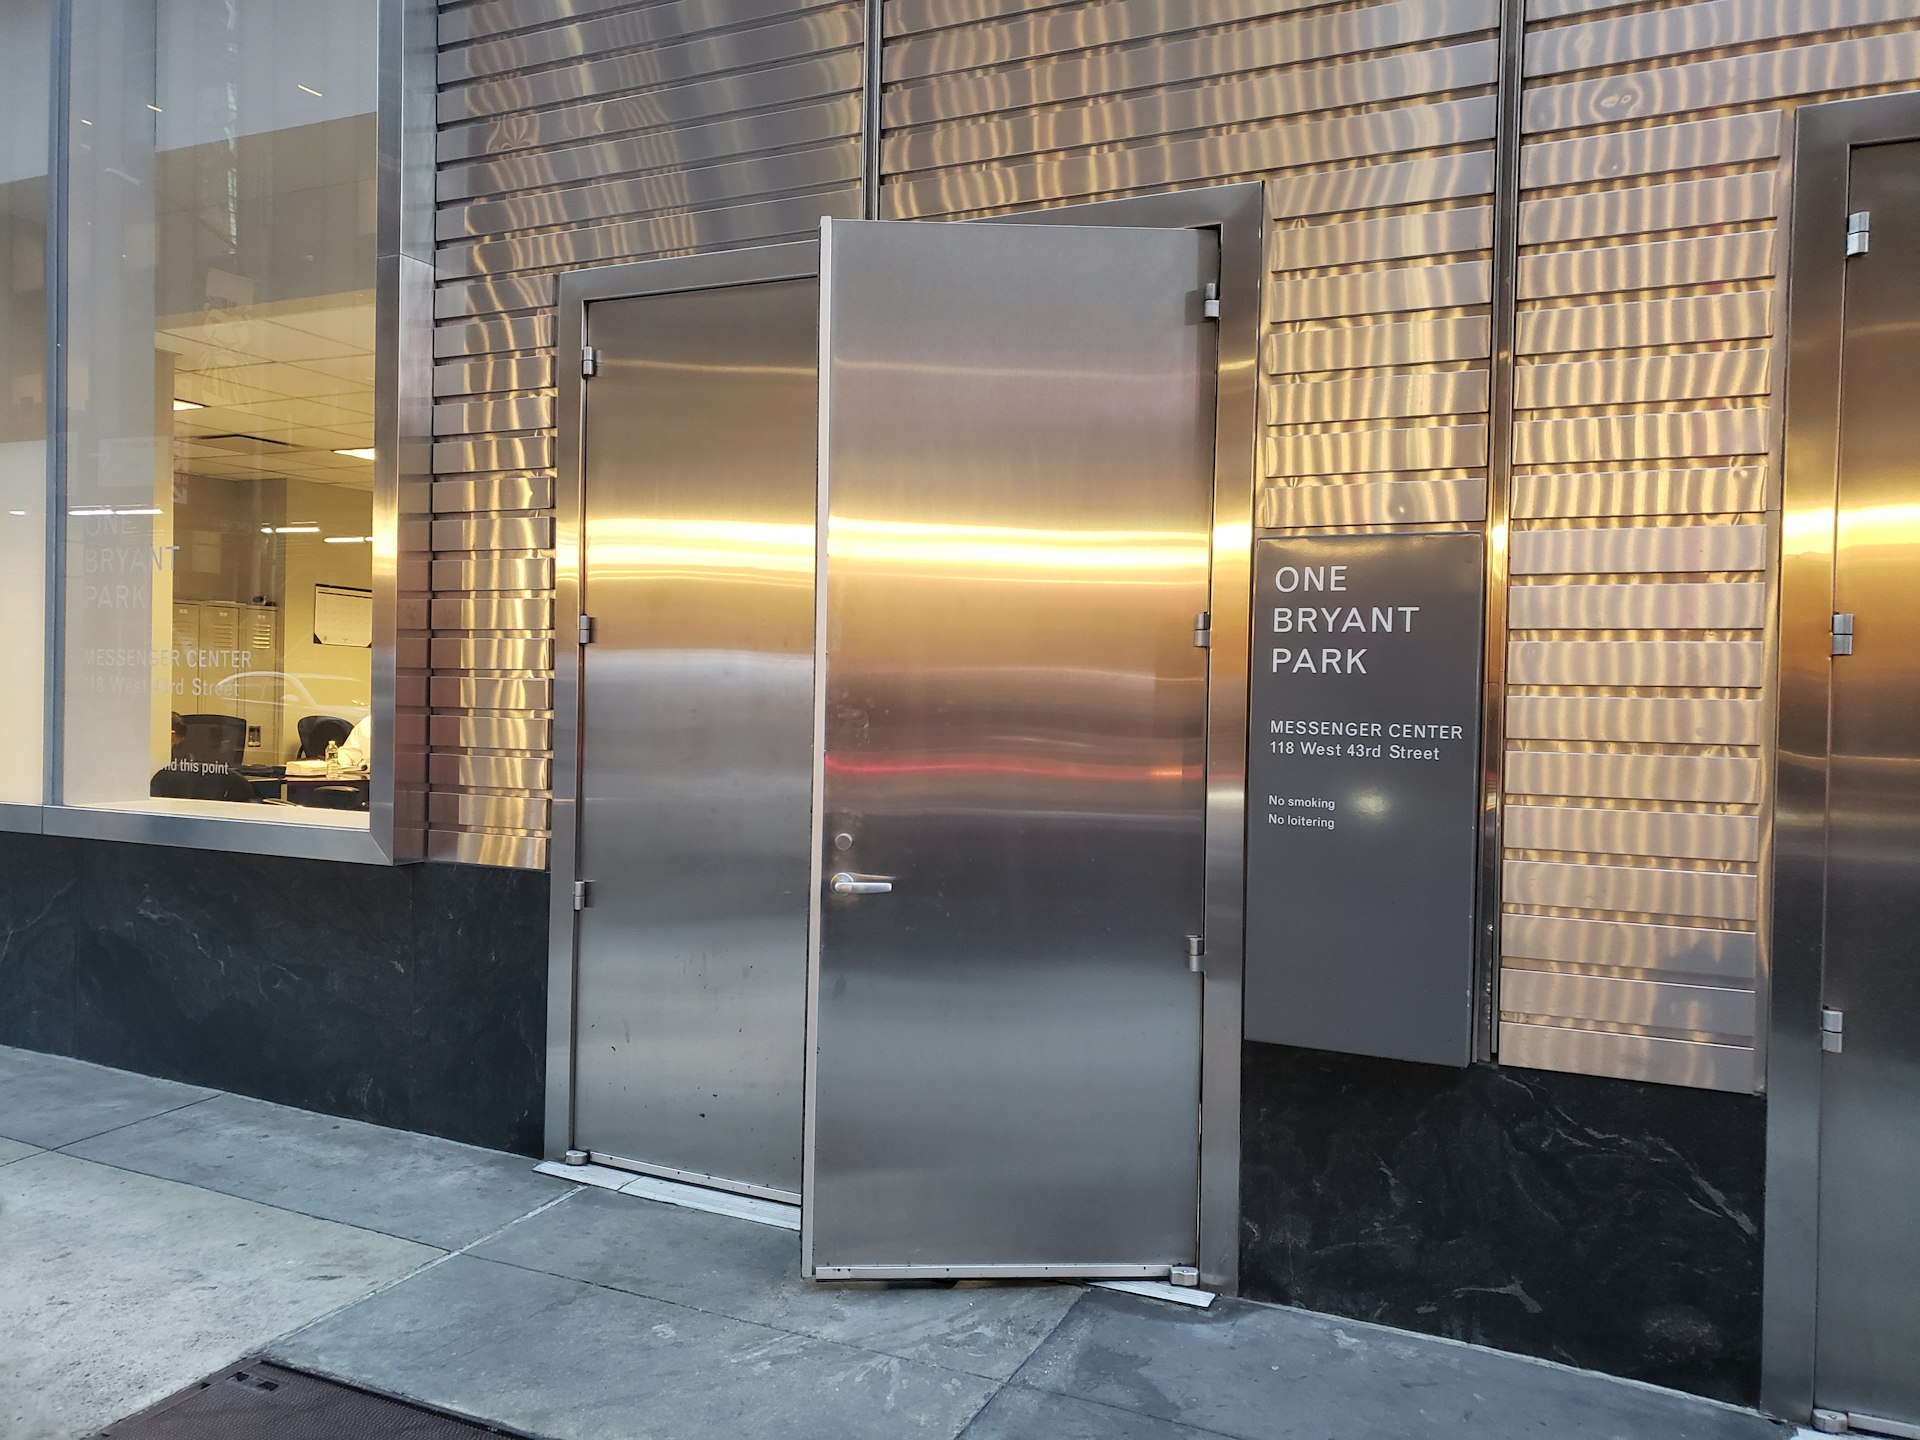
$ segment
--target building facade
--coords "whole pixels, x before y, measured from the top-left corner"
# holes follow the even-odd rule
[[[1879,828],[1832,829],[1829,793],[1845,793],[1839,674],[1848,535],[1911,504],[1894,486],[1848,522],[1846,414],[1870,414],[1841,361],[1901,368],[1843,296],[1843,282],[1895,316],[1902,282],[1847,264],[1896,261],[1884,235],[1920,163],[1920,10],[1915,0],[1203,0],[471,0],[217,5],[14,0],[2,65],[44,125],[5,142],[8,674],[0,1040],[535,1155],[574,1148],[553,1091],[584,1017],[548,1017],[574,883],[623,884],[585,869],[577,842],[597,736],[581,696],[593,419],[579,353],[597,268],[816,241],[823,221],[992,221],[1190,191],[1256,195],[1257,280],[1221,266],[1220,383],[1248,386],[1246,520],[1214,520],[1213,666],[1246,653],[1230,734],[1254,732],[1253,784],[1210,729],[1209,783],[1233,802],[1233,939],[1208,916],[1206,984],[1232,996],[1232,1054],[1208,1040],[1209,1166],[1231,1240],[1201,1271],[1248,1295],[1475,1341],[1807,1416],[1817,1408],[1918,1424],[1862,1334],[1820,1332],[1814,1299],[1851,1265],[1821,1173],[1851,1132],[1841,1098],[1884,1107],[1903,1081],[1846,1078],[1839,1041],[1828,835],[1900,835],[1898,766],[1860,784],[1887,804]],[[1377,1035],[1394,989],[1432,971],[1419,943],[1311,1007],[1289,1000],[1317,981],[1284,936],[1312,904],[1288,850],[1264,847],[1261,675],[1281,668],[1265,569],[1345,536],[1414,576],[1425,553],[1468,556],[1472,637],[1448,653],[1468,689],[1453,856],[1459,1032],[1445,1064]],[[1914,1165],[1912,1120],[1879,1144]]]

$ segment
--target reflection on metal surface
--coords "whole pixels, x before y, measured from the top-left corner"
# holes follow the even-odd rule
[[[1758,745],[1767,719],[1759,700],[1646,698],[1637,696],[1547,696],[1511,693],[1507,705],[1509,738],[1695,745]]]
[[[1684,859],[1758,861],[1761,841],[1760,817],[1749,814],[1668,812],[1643,809],[1597,809],[1572,806],[1514,805],[1508,807],[1505,821],[1506,841],[1511,850],[1559,851],[1590,854],[1664,856]]]
[[[1370,525],[1403,525],[1477,521],[1484,518],[1484,483],[1480,478],[1456,479],[1389,478],[1334,484],[1304,484],[1289,480],[1263,484],[1256,497],[1256,527],[1263,529],[1310,528],[1352,528]]]
[[[801,56],[848,50],[859,44],[859,7],[838,4],[819,6],[787,22],[736,30],[725,28],[732,18],[710,10],[709,28],[675,45],[563,53],[568,64],[550,68],[540,63],[540,50],[527,44],[533,58],[497,75],[463,84],[442,82],[440,120],[449,124],[504,112],[537,109],[597,95],[703,83],[729,72],[753,72]],[[823,82],[816,95],[837,87]],[[737,94],[729,109],[744,108]]]
[[[1650,641],[1561,639],[1553,641],[1514,641],[1509,647],[1509,681],[1515,685],[1668,688],[1756,688],[1762,683],[1766,649],[1759,641]]]
[[[447,51],[441,56],[440,77],[445,84],[573,58],[590,53],[670,45],[697,38],[701,32],[726,24],[741,26],[780,20],[807,9],[830,6],[834,0],[686,0],[642,9],[595,0],[568,0],[564,7],[495,1],[455,11],[442,29],[442,41],[470,40],[478,43]],[[556,9],[563,9],[567,23],[532,28],[554,20]],[[513,29],[526,32],[497,39]]]
[[[544,512],[554,505],[555,270],[810,236],[822,214],[858,214],[862,0],[688,0],[640,8],[580,0],[557,9],[516,0],[487,0],[442,16],[436,325],[434,497],[436,618],[452,611],[469,634],[437,653],[447,679],[546,680],[545,664],[525,668],[516,632],[531,628],[517,602],[545,602],[556,585]],[[502,703],[529,693],[469,688],[458,730],[462,746],[515,748],[533,737],[535,720]],[[457,767],[462,795],[490,791],[487,766]],[[439,815],[506,814],[464,801],[438,807]],[[536,846],[467,847],[520,862]]]
[[[1765,520],[1777,364],[1780,162],[1791,102],[1826,91],[1920,78],[1920,34],[1855,28],[1915,19],[1914,0],[1841,7],[1698,4],[1599,14],[1571,0],[1528,4],[1519,289],[1513,617],[1515,669],[1507,795],[1518,798],[1509,841],[1530,859],[1565,859],[1550,872],[1527,871],[1536,896],[1582,896],[1587,918],[1510,913],[1502,926],[1507,955],[1532,970],[1542,961],[1662,972],[1719,956],[1704,977],[1760,986],[1766,961],[1752,933],[1759,906],[1704,893],[1722,881],[1650,879],[1637,867],[1592,863],[1608,853],[1716,865],[1749,877],[1765,856],[1746,835],[1765,825],[1772,528]],[[1752,1049],[1671,1039],[1617,1038],[1577,989],[1544,1000],[1552,1015],[1502,1028],[1503,1060],[1734,1089],[1758,1083],[1765,1007],[1757,1002]],[[1646,904],[1717,905],[1725,920],[1699,927],[1647,924]],[[1624,828],[1593,802],[1659,803],[1661,814]],[[1558,807],[1562,796],[1587,801],[1588,819]],[[1630,517],[1675,517],[1672,525],[1619,524]],[[1510,893],[1508,910],[1535,907]]]
[[[1747,279],[1772,275],[1772,237],[1761,233],[1742,233],[1625,244],[1524,257],[1517,268],[1517,292],[1520,299],[1633,292],[1726,279]],[[1640,397],[1651,400],[1683,398],[1699,394],[1765,393],[1768,376],[1763,351],[1755,350],[1747,358],[1760,357],[1760,363],[1745,372],[1752,390],[1687,390],[1692,372],[1703,365],[1713,365],[1721,357],[1700,355],[1642,357],[1643,369],[1671,383],[1648,383]],[[1616,370],[1631,367],[1634,362],[1595,362],[1611,364]]]
[[[1825,823],[1824,903],[1819,922],[1803,907],[1793,917],[1821,938],[1818,1007],[1844,1012],[1845,1045],[1816,1056],[1798,1033],[1802,1059],[1819,1065],[1817,1153],[1819,1166],[1814,1404],[1827,1409],[1887,1417],[1901,1430],[1920,1427],[1920,1307],[1920,1228],[1913,1223],[1912,1198],[1920,1189],[1920,978],[1911,938],[1920,919],[1920,656],[1908,641],[1916,610],[1913,576],[1920,557],[1920,507],[1914,500],[1914,458],[1920,451],[1920,412],[1912,401],[1913,363],[1920,341],[1920,139],[1853,149],[1844,205],[1832,212],[1871,210],[1873,247],[1845,261],[1804,262],[1795,275],[1809,282],[1795,312],[1817,331],[1794,357],[1794,385],[1812,391],[1808,420],[1833,416],[1838,425],[1795,433],[1794,462],[1833,460],[1831,590],[1819,589],[1816,565],[1796,562],[1791,663],[1800,673],[1825,671],[1829,721],[1824,757],[1825,803],[1795,820],[1798,829]],[[1790,545],[1827,538],[1819,506],[1825,469],[1794,477],[1801,502],[1789,521]],[[1824,610],[1853,617],[1854,644],[1838,658],[1823,659],[1816,628]],[[1920,138],[1920,114],[1907,107],[1903,134]],[[1801,998],[1795,1030],[1811,1025],[1811,1008]],[[1819,737],[1796,723],[1793,736],[1802,745]],[[1834,269],[1844,263],[1844,299]]]
[[[1564,574],[1663,574],[1689,572],[1753,572],[1764,568],[1769,540],[1767,527],[1759,524],[1641,528],[1528,529],[1516,531],[1512,538],[1512,573],[1517,576]]]
[[[1767,596],[1765,583],[1752,582],[1541,585],[1519,587],[1512,596],[1511,621],[1514,629],[1573,630],[1759,630],[1765,625]]]
[[[1217,373],[1214,425],[1212,584],[1208,625],[1205,950],[1200,969],[1202,1028],[1198,1268],[1203,1285],[1228,1293],[1238,1289],[1240,1230],[1240,1070],[1243,1035],[1244,784],[1250,619],[1251,505],[1258,427],[1256,353],[1261,318],[1254,306],[1226,307],[1214,323]],[[1218,237],[1221,290],[1228,295],[1256,294],[1263,263],[1266,198],[1258,184],[1245,183],[1008,216],[1007,220],[1041,224],[1204,227]]]
[[[1531,1017],[1575,1014],[1601,1025],[1630,1027],[1634,1033],[1721,1042],[1750,1043],[1754,1035],[1756,997],[1751,987],[1733,988],[1511,968],[1503,979],[1502,1000],[1504,1011],[1524,1023]]]
[[[1570,965],[1608,968],[1740,983],[1751,986],[1757,975],[1757,938],[1752,931],[1534,915],[1510,914],[1503,918],[1501,951],[1506,957]]]
[[[1773,315],[1772,294],[1763,292],[1634,300],[1613,303],[1521,310],[1516,337],[1517,352],[1523,355],[1589,352],[1673,344],[1760,339],[1771,334]]]
[[[1490,342],[1489,320],[1484,317],[1449,318],[1270,332],[1262,342],[1265,368],[1277,376],[1378,366],[1422,364],[1485,358]],[[1268,404],[1284,415],[1289,402],[1284,388]]]
[[[1764,510],[1766,471],[1762,466],[1715,466],[1694,470],[1648,470],[1529,474],[1516,479],[1512,515],[1518,519],[1736,515]]]
[[[1508,795],[1561,796],[1755,804],[1761,796],[1762,780],[1759,758],[1679,754],[1612,754],[1589,751],[1559,751],[1530,748],[1511,751],[1508,761]]]
[[[1758,881],[1754,875],[1698,870],[1675,870],[1638,866],[1556,863],[1509,859],[1504,865],[1504,891],[1509,904],[1584,910],[1619,910],[1648,916],[1705,918],[1750,921],[1757,917]]]
[[[1193,230],[835,223],[823,251],[822,766],[803,1244],[810,1273],[1030,1273],[1064,1265],[1132,1273],[1194,1263],[1201,1013],[1185,937],[1203,929],[1207,652],[1191,644],[1194,613],[1208,607],[1215,336],[1194,301],[1217,267],[1213,237]],[[833,894],[829,871],[893,884],[890,894]],[[843,853],[824,839],[843,830],[854,839]]]
[[[1677,1085],[1733,1091],[1751,1091],[1757,1082],[1754,1048],[1749,1044],[1716,1043],[1606,1031],[1590,1027],[1511,1022],[1503,1015],[1499,1031],[1499,1053],[1504,1064],[1614,1076]]]
[[[571,1132],[550,1142],[626,1157],[638,1165],[791,1196],[799,1191],[812,724],[815,282],[792,279],[601,300],[588,306],[587,331],[602,360],[585,396],[580,607],[593,618],[592,644],[581,647],[578,842],[572,873],[593,885],[593,902],[578,918]]]

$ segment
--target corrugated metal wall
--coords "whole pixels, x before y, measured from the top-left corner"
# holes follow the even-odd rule
[[[1764,848],[1777,486],[1774,463],[1788,110],[1799,102],[1913,85],[1920,72],[1920,0],[1529,0],[1523,63],[1510,529],[1500,1053],[1509,1062],[1746,1090],[1758,1077]],[[903,218],[962,217],[1253,178],[1266,181],[1274,227],[1262,350],[1266,466],[1256,515],[1265,530],[1405,524],[1474,528],[1487,518],[1500,0],[884,0],[880,214]],[[855,0],[482,1],[442,7],[436,396],[432,854],[513,864],[543,864],[549,766],[553,275],[558,269],[810,234],[820,213],[858,214],[861,5]]]
[[[1307,0],[1113,0],[1045,5],[1028,0],[886,0],[880,212],[893,218],[973,215],[1257,178],[1266,180],[1274,228],[1263,343],[1266,480],[1257,503],[1258,524],[1267,529],[1368,522],[1479,520],[1486,467],[1492,216],[1499,10],[1498,0],[1402,0],[1330,6]]]
[[[1526,34],[1513,484],[1500,1052],[1502,1061],[1740,1090],[1754,1086],[1763,1026],[1760,933],[1774,698],[1771,632],[1779,511],[1776,463],[1785,206],[1793,105],[1912,84],[1920,77],[1920,0],[1530,1]]]
[[[855,216],[859,208],[863,4],[858,0],[483,0],[440,7],[433,519],[429,848],[431,857],[533,867],[546,864],[551,768],[555,275],[564,269],[763,243],[815,234],[820,215]]]

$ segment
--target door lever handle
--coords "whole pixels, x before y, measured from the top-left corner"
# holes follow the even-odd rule
[[[891,893],[893,886],[891,878],[859,875],[848,872],[837,872],[830,877],[829,887],[834,894],[859,895]]]

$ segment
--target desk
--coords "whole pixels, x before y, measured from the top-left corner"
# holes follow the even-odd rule
[[[365,772],[345,774],[337,777],[271,775],[252,774],[247,777],[257,797],[264,799],[282,799],[294,805],[312,805],[321,798],[313,793],[321,787],[329,787],[334,791],[351,791],[357,803],[349,805],[340,803],[348,796],[328,794],[323,801],[331,808],[369,809],[370,799],[370,777]]]

